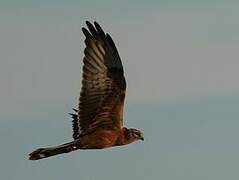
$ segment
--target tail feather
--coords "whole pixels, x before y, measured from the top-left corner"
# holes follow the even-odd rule
[[[77,145],[77,141],[73,141],[73,142],[68,143],[57,146],[52,147],[42,148],[37,149],[31,153],[29,155],[29,160],[37,160],[50,157],[53,156],[64,153],[68,153],[75,150],[79,149]]]

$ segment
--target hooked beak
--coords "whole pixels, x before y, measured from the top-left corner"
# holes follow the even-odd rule
[[[144,141],[144,137],[143,136],[139,139],[143,141]]]

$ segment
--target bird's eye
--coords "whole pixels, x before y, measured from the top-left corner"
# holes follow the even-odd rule
[[[141,135],[137,132],[135,132],[134,135],[135,137],[139,137]]]

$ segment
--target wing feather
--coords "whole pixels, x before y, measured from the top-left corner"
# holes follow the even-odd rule
[[[125,94],[126,84],[123,72],[123,68],[121,60],[115,45],[111,37],[107,34],[105,34],[103,30],[97,22],[94,22],[94,25],[87,21],[86,24],[89,30],[82,28],[83,33],[86,37],[85,42],[86,47],[84,51],[83,66],[82,85],[81,91],[79,99],[79,106],[76,114],[71,114],[73,118],[73,138],[76,139],[80,136],[94,130],[99,127],[109,126],[107,125],[113,126],[117,128],[122,128],[123,113],[123,109]]]

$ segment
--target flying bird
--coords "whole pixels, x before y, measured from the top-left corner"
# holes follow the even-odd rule
[[[125,81],[123,66],[117,49],[110,35],[104,32],[100,25],[96,21],[92,24],[88,21],[86,21],[87,29],[83,27],[82,31],[85,36],[85,44],[86,46],[84,52],[83,65],[82,86],[79,99],[78,109],[72,109],[76,112],[72,114],[73,122],[73,137],[74,141],[60,145],[44,148],[37,149],[29,154],[29,160],[37,160],[64,153],[69,153],[69,152],[81,149],[100,149],[129,144],[137,140],[145,140],[141,131],[133,128],[129,129],[123,126],[123,111],[126,92],[126,79]]]

